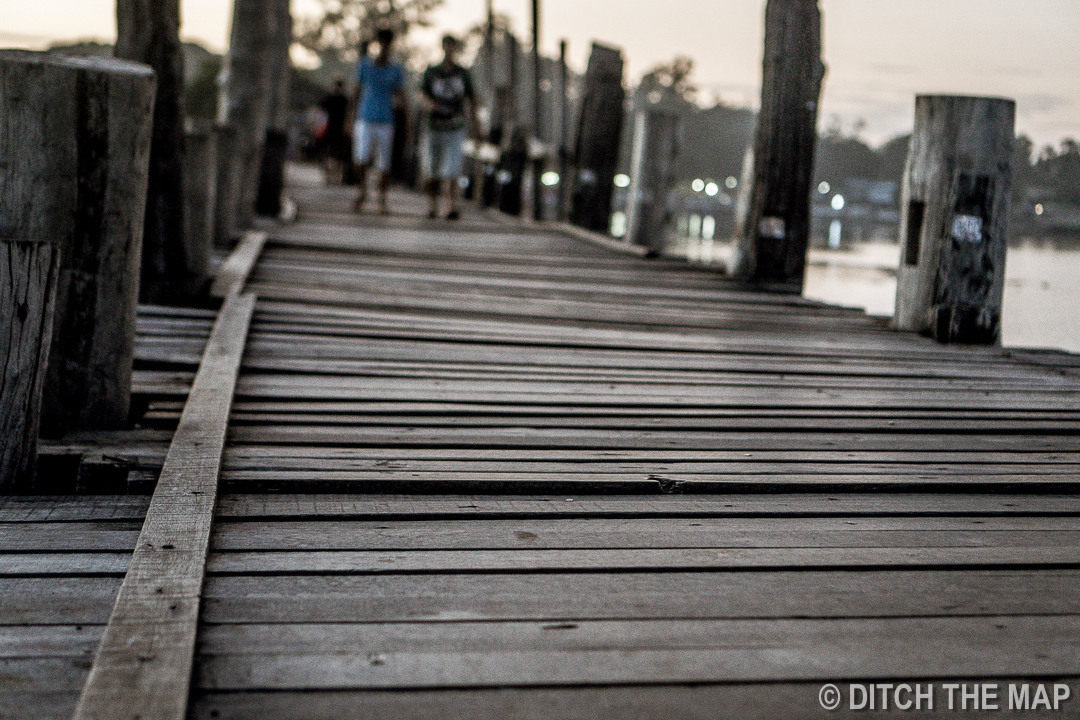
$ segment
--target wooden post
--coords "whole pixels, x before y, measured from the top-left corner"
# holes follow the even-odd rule
[[[4,378],[0,385],[0,493],[31,494],[34,489],[42,393],[54,321],[54,306],[60,255],[58,246],[52,242],[0,239],[0,377]]]
[[[532,0],[531,4],[532,34],[533,104],[532,135],[538,142],[542,137],[542,96],[541,85],[542,77],[540,47],[540,27],[539,0]],[[543,162],[541,158],[534,158],[531,164],[532,176],[532,190],[531,194],[532,216],[534,220],[541,220],[543,216],[541,175],[543,171]]]
[[[59,435],[70,430],[120,428],[128,424],[136,310],[155,87],[154,72],[145,65],[108,58],[70,58],[52,54],[0,50],[0,179],[0,228],[6,237],[54,239],[60,245],[61,259],[52,347],[44,391],[42,433]]]
[[[201,295],[210,276],[210,257],[214,242],[217,171],[217,138],[213,126],[208,122],[190,124],[186,134],[185,179],[184,195],[185,199],[185,253],[189,283],[187,294],[192,297]]]
[[[581,109],[576,153],[576,171],[570,216],[571,223],[596,231],[607,232],[610,226],[610,219],[613,181],[617,165],[621,130],[623,121],[625,92],[622,86],[623,61],[619,50],[594,43],[585,78],[586,87]]]
[[[219,177],[219,203],[227,202],[232,206],[225,212],[234,213],[236,227],[248,227],[253,219],[265,135],[271,109],[274,36],[277,21],[274,6],[275,0],[235,0],[229,49],[224,62],[219,105],[219,123],[231,127],[236,136],[229,153],[223,158],[224,168]]]
[[[681,118],[678,113],[657,107],[648,107],[639,111],[636,117],[629,198],[627,242],[650,248],[655,253],[662,252],[670,223],[670,212],[667,201],[667,195],[674,182],[675,161],[678,149]]]
[[[1001,309],[1004,284],[1015,111],[1015,102],[1006,99],[946,96],[918,96],[916,102],[914,134],[903,181],[900,234],[903,245],[901,263],[898,272],[895,326],[902,330],[930,332],[942,342],[999,343]]]
[[[753,182],[743,190],[751,195],[744,201],[747,211],[742,226],[737,228],[735,274],[749,279],[774,284],[782,290],[798,293],[802,291],[810,226],[810,197],[813,172],[818,104],[825,68],[821,58],[821,14],[816,0],[769,0],[766,9],[762,97],[754,148]]]
[[[237,132],[233,126],[217,123],[214,129],[216,141],[216,163],[214,217],[214,242],[220,246],[231,247],[233,239],[238,233],[236,192],[238,176],[234,171],[237,165],[236,160]]]
[[[259,215],[276,217],[281,211],[281,201],[284,184],[284,167],[287,153],[288,141],[287,129],[289,112],[290,74],[289,48],[292,41],[292,20],[289,7],[290,0],[274,0],[275,21],[271,49],[269,56],[271,63],[269,70],[271,95],[269,101],[268,125],[265,137],[255,209]]]
[[[184,68],[179,34],[180,20],[180,0],[116,0],[117,32],[115,57],[147,64],[153,68],[157,76],[157,92],[155,101],[141,272],[140,296],[143,301],[162,304],[182,303],[191,284],[185,250],[183,189],[184,125]]]
[[[568,69],[566,61],[567,42],[564,38],[560,43],[560,58],[559,62],[560,72],[559,132],[558,150],[559,156],[559,166],[558,170],[560,181],[558,187],[557,220],[561,222],[566,220],[567,215],[568,158],[567,137],[568,115]]]

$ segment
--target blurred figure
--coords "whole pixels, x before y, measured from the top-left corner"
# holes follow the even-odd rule
[[[320,106],[326,116],[326,123],[321,136],[321,151],[328,184],[339,184],[343,181],[344,165],[349,159],[349,142],[345,129],[347,117],[349,113],[349,101],[344,90],[344,80],[336,79],[331,92],[322,99]]]
[[[394,131],[394,107],[403,104],[403,91],[405,80],[405,71],[400,65],[391,61],[391,49],[394,38],[393,30],[383,28],[376,33],[376,42],[380,48],[374,58],[364,54],[357,66],[357,107],[353,138],[353,159],[359,191],[353,205],[354,212],[361,212],[367,197],[367,169],[373,166],[377,174],[378,210],[381,215],[388,212],[386,197],[389,184]]]
[[[460,218],[458,206],[459,183],[462,173],[464,146],[467,134],[476,139],[479,126],[477,119],[475,93],[469,72],[455,61],[461,45],[455,36],[447,35],[442,38],[443,60],[426,69],[421,82],[421,104],[429,113],[421,155],[422,168],[428,184],[429,207],[428,216],[434,218],[438,216],[438,201],[440,193],[445,194],[447,207],[446,218],[452,220]]]

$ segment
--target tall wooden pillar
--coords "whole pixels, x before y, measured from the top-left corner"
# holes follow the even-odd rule
[[[272,97],[272,78],[274,38],[277,19],[274,9],[275,0],[235,0],[229,49],[223,65],[218,123],[229,127],[235,136],[221,161],[223,166],[219,176],[219,213],[235,218],[235,223],[223,221],[223,225],[235,225],[230,230],[250,226],[254,216],[254,207],[258,186],[265,133],[269,123]]]
[[[186,132],[185,155],[185,254],[190,285],[187,292],[192,296],[200,295],[210,275],[210,258],[214,242],[217,171],[217,137],[213,126],[207,121],[191,123]]]
[[[256,205],[256,211],[261,215],[277,216],[281,209],[281,197],[284,185],[284,168],[288,144],[289,97],[291,88],[289,50],[292,40],[292,19],[290,11],[290,0],[273,0],[274,6],[275,22],[269,58],[271,64],[268,69],[270,93],[267,128],[264,143]]]
[[[1014,142],[1015,102],[1006,99],[946,96],[920,96],[916,99],[915,126],[903,182],[900,235],[903,244],[901,263],[898,270],[895,324],[899,329],[931,333],[941,341],[993,344],[999,341],[1007,243],[1012,151]]]
[[[627,242],[647,247],[657,253],[662,252],[670,223],[670,213],[666,197],[674,182],[674,169],[678,149],[681,118],[678,113],[657,107],[648,107],[636,113],[627,223]]]
[[[157,77],[157,92],[155,101],[141,272],[140,296],[144,301],[163,304],[182,303],[191,284],[185,255],[183,183],[184,131],[184,68],[179,34],[180,0],[116,0],[117,31],[116,57],[147,64],[154,69]]]
[[[625,92],[622,86],[623,61],[619,50],[594,43],[587,68],[575,156],[576,168],[569,220],[574,224],[604,233],[609,229],[614,176],[617,167],[621,129],[623,121]]]
[[[825,68],[821,58],[821,16],[817,0],[768,0],[766,11],[765,42],[761,106],[753,149],[753,182],[743,190],[751,195],[743,200],[747,211],[742,226],[737,228],[735,274],[753,280],[773,284],[786,291],[802,292],[810,227],[810,197],[815,152],[818,105]]]
[[[135,324],[155,90],[154,72],[145,65],[109,58],[70,58],[53,54],[0,49],[0,159],[0,236],[52,240],[60,245],[61,258],[53,338],[43,400],[42,432],[51,436],[74,430],[119,428],[127,425],[130,400]]]

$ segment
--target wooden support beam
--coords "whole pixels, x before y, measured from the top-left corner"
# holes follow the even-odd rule
[[[34,487],[42,392],[53,327],[53,319],[59,261],[59,250],[56,243],[0,239],[0,378],[4,378],[0,385],[0,492],[29,494]]]
[[[210,257],[214,242],[217,171],[217,136],[212,125],[207,122],[190,124],[186,132],[185,161],[184,169],[185,183],[184,201],[185,251],[188,285],[185,289],[189,296],[197,296],[203,292],[210,275]]]
[[[251,231],[246,233],[234,251],[226,260],[220,269],[211,286],[210,293],[212,297],[223,298],[239,293],[243,288],[249,274],[262,251],[267,239],[267,233],[259,231]]]
[[[271,36],[272,44],[268,54],[270,65],[268,69],[270,94],[267,125],[255,207],[259,215],[277,217],[282,213],[282,196],[284,185],[284,168],[288,144],[288,135],[290,76],[289,48],[292,42],[293,26],[290,10],[290,0],[273,0],[274,29]]]
[[[662,252],[671,223],[667,195],[674,183],[674,166],[678,151],[681,117],[675,112],[657,107],[647,107],[638,112],[635,121],[631,177],[629,195],[627,243],[645,247],[656,253]]]
[[[219,203],[230,203],[229,213],[235,213],[235,224],[242,228],[249,226],[253,218],[265,135],[271,113],[274,35],[277,21],[271,0],[235,0],[229,50],[226,56],[219,106],[219,122],[232,128],[235,133],[235,142],[223,160],[225,167],[219,178]]]
[[[74,716],[76,720],[108,720],[142,718],[160,720],[184,720],[187,706],[202,585],[217,491],[218,475],[234,390],[255,300],[251,294],[229,296],[218,316],[193,387],[170,448],[125,577]]]
[[[751,182],[743,182],[743,193],[749,193],[739,201],[745,210],[737,220],[735,274],[749,279],[770,283],[779,283],[782,289],[801,294],[804,277],[810,226],[810,196],[814,162],[818,105],[825,68],[821,58],[821,16],[817,0],[769,0],[766,11],[762,98],[753,150]]]
[[[618,151],[623,120],[625,92],[622,86],[623,60],[619,50],[594,43],[585,78],[585,92],[582,102],[576,151],[576,175],[574,179],[570,221],[576,225],[605,233],[610,225],[613,180],[618,160]]]
[[[941,342],[967,342],[995,344],[1000,340],[1000,321],[1004,288],[1012,156],[1016,105],[1007,99],[947,96],[919,96],[916,100],[915,127],[902,190],[900,237],[903,243],[898,275],[895,326],[903,330],[933,333]]]
[[[180,37],[180,0],[116,0],[117,34],[115,57],[146,64],[153,68],[157,79],[157,93],[155,99],[144,227],[140,297],[143,302],[183,304],[192,280],[185,251],[184,198],[184,69]]]
[[[16,50],[0,50],[0,209],[0,236],[49,239],[60,244],[61,260],[52,348],[44,391],[42,431],[50,436],[77,430],[124,428],[128,422],[139,276],[155,88],[154,72],[145,65],[109,58],[78,58]]]

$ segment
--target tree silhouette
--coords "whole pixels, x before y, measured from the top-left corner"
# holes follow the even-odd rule
[[[410,29],[417,27],[430,27],[430,13],[443,4],[444,0],[348,0],[319,0],[322,10],[321,14],[299,18],[296,23],[295,38],[297,43],[321,57],[334,56],[340,61],[351,62],[355,61],[363,44],[373,39],[376,31],[381,28],[391,28],[399,38],[404,38]]]

